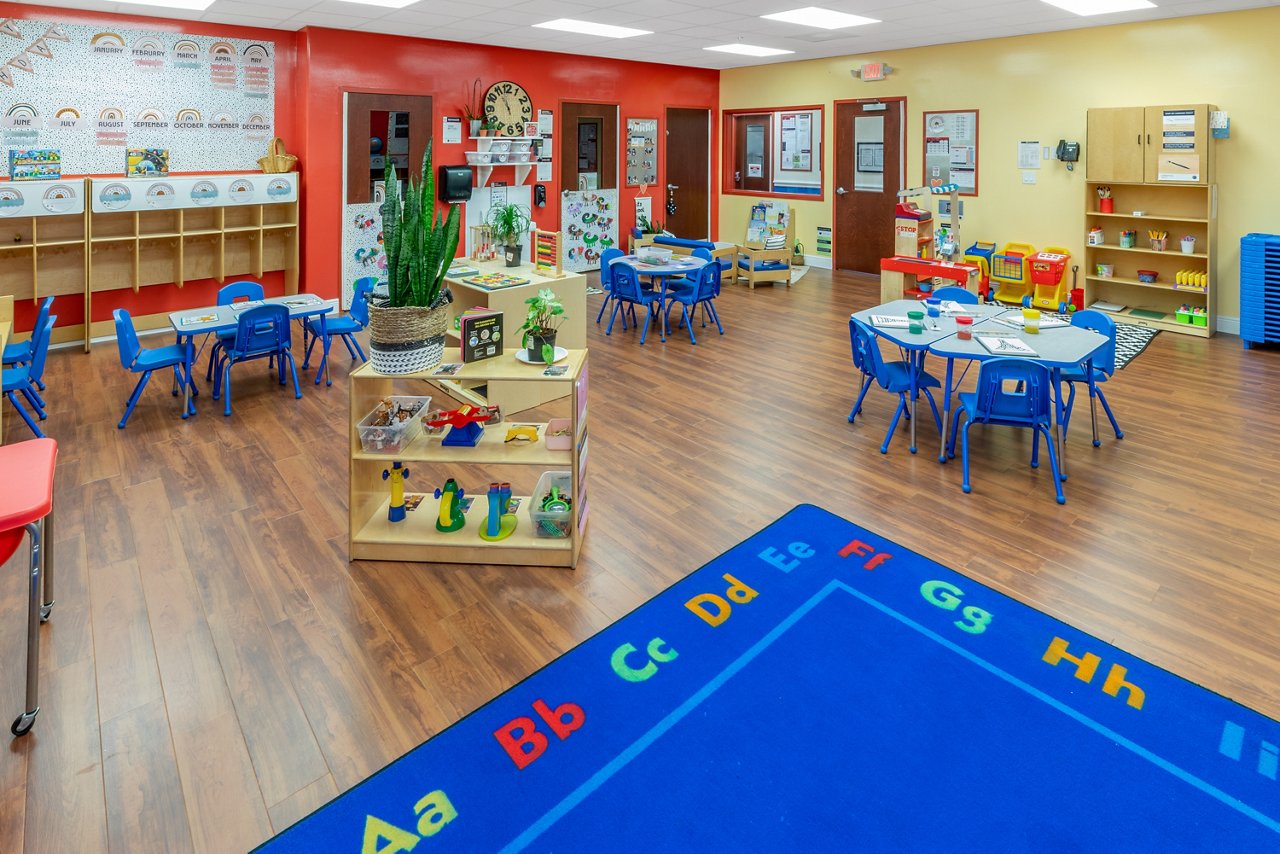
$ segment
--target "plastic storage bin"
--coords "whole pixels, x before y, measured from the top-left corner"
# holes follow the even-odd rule
[[[393,396],[385,399],[358,423],[357,427],[363,451],[367,453],[396,454],[407,447],[418,435],[422,428],[421,416],[429,412],[431,396]],[[398,413],[391,423],[376,423],[383,420],[388,410]]]
[[[545,432],[546,449],[557,450],[570,450],[573,446],[572,425],[569,418],[553,418],[548,421]],[[556,435],[562,432],[564,435]]]
[[[572,485],[572,473],[567,471],[546,471],[540,477],[529,503],[530,516],[536,537],[565,539],[571,536],[574,509],[571,495]],[[546,511],[542,510],[543,499],[550,493],[553,488],[557,489],[560,495],[570,501],[569,509]]]

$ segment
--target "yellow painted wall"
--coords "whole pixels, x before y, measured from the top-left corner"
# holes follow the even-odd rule
[[[791,202],[797,216],[797,237],[811,254],[816,246],[816,226],[832,224],[834,141],[834,100],[906,96],[907,185],[922,184],[923,111],[954,109],[979,109],[979,197],[966,197],[961,237],[966,247],[976,239],[1069,247],[1075,264],[1083,258],[1086,110],[1091,107],[1210,103],[1230,113],[1231,139],[1215,141],[1220,199],[1216,271],[1218,316],[1239,316],[1239,237],[1250,232],[1280,233],[1280,103],[1272,93],[1280,81],[1280,7],[870,54],[722,71],[721,109],[827,104],[823,150],[826,202]],[[1016,157],[1018,140],[1037,140],[1053,147],[1061,137],[1082,142],[1081,160],[1073,173],[1056,161],[1043,162],[1035,185],[1022,185]],[[721,195],[719,239],[741,242],[751,203],[749,196]],[[850,70],[867,61],[884,61],[895,69],[886,81],[864,83],[851,77]]]

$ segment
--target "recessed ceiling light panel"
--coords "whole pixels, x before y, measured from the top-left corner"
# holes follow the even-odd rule
[[[1048,4],[1082,16],[1088,16],[1106,14],[1150,8],[1155,8],[1155,4],[1146,0],[1041,0]]]
[[[770,56],[795,53],[795,51],[738,43],[704,47],[704,50],[759,57]]]
[[[831,30],[876,23],[880,21],[862,16],[849,14],[817,7],[806,7],[761,16],[762,18]]]
[[[649,34],[653,31],[644,30],[571,19],[562,18],[533,25],[535,27],[609,38],[625,38]]]
[[[127,0],[126,5],[137,5],[168,8],[173,9],[194,10],[203,11],[212,5],[215,0]]]

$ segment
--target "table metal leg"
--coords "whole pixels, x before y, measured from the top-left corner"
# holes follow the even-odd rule
[[[954,359],[948,358],[945,378],[940,441],[939,463],[946,463],[948,452],[947,442],[950,410],[951,405]]]
[[[1066,441],[1065,443],[1066,433],[1064,428],[1065,406],[1061,389],[1062,385],[1060,369],[1054,369],[1051,374],[1055,400],[1056,430],[1058,446],[1058,462],[1062,481],[1067,481]]]
[[[912,351],[909,365],[911,370],[909,407],[910,411],[910,438],[909,451],[914,455],[917,451],[916,436],[918,385],[919,372],[923,369],[923,355],[918,356]]]
[[[194,361],[194,336],[187,336],[185,346],[185,362],[183,369],[185,376],[185,383],[183,389],[183,405],[182,418],[186,419],[195,413],[194,406],[191,401],[191,391],[193,383],[192,376]]]
[[[322,371],[326,379],[326,386],[331,386],[332,382],[329,362],[329,358],[331,343],[331,338],[327,333],[327,322],[325,314],[320,314],[320,332],[322,347],[322,358],[317,370],[317,379]]]

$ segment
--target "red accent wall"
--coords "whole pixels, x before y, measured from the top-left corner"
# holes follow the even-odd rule
[[[481,77],[483,89],[500,80],[516,81],[528,91],[535,110],[552,109],[557,119],[553,139],[553,180],[547,181],[548,205],[532,212],[540,228],[559,229],[559,159],[566,132],[559,119],[562,100],[619,104],[620,146],[625,143],[626,118],[658,118],[660,136],[665,129],[666,106],[709,108],[714,120],[719,106],[719,71],[319,28],[309,28],[298,33],[298,80],[305,99],[300,161],[302,171],[304,287],[325,297],[338,295],[342,217],[341,176],[343,91],[432,95],[433,103],[434,164],[465,164],[466,139],[461,145],[439,145],[442,115],[460,116],[474,78]],[[635,188],[620,187],[620,237],[633,226]],[[658,182],[649,189],[657,215],[664,203],[665,164],[660,156]],[[711,174],[718,175],[718,122],[713,121]],[[711,194],[712,235],[717,232],[718,196]],[[620,183],[625,181],[625,157],[618,150]],[[498,168],[491,180],[512,180]],[[536,183],[532,171],[525,184]]]
[[[553,147],[556,177],[564,131],[560,123],[561,101],[617,103],[621,122],[629,118],[658,118],[661,135],[667,106],[709,108],[716,117],[719,101],[719,71],[319,28],[294,32],[0,2],[0,18],[39,19],[275,42],[276,50],[276,132],[299,158],[302,235],[301,288],[330,298],[338,294],[341,263],[343,91],[425,94],[433,96],[433,137],[438,137],[443,115],[460,115],[473,79],[480,77],[484,88],[501,79],[519,82],[529,93],[536,109],[554,109],[557,118]],[[126,307],[136,316],[213,303],[217,285],[211,281],[190,282],[181,290],[167,286],[99,293],[94,300],[94,320],[108,320],[113,307]],[[532,213],[541,228],[559,228],[558,176],[547,183],[548,205]],[[55,304],[60,326],[82,323],[83,300],[62,297]],[[620,237],[632,227],[635,187],[620,189]],[[436,145],[435,164],[466,163],[463,145]],[[658,181],[649,191],[657,214],[664,202],[665,164],[660,155]],[[16,308],[18,329],[28,329],[34,319],[34,307],[27,303]],[[711,174],[719,174],[719,122],[713,122]],[[717,233],[718,195],[711,193],[712,234]],[[280,292],[283,279],[276,273],[265,282],[269,291]],[[619,175],[624,175],[625,159],[619,149]],[[618,137],[625,142],[625,124]],[[499,169],[493,178],[505,178]]]

